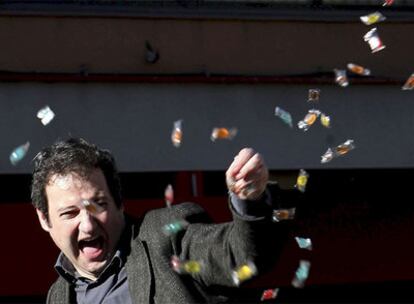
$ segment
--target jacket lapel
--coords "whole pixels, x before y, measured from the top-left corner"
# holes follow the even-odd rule
[[[51,288],[48,294],[47,298],[46,303],[55,304],[69,304],[71,303],[71,299],[70,284],[62,278],[60,276],[57,281],[55,283]]]
[[[150,303],[152,279],[150,265],[148,257],[147,252],[142,241],[137,237],[132,237],[131,245],[131,249],[130,255],[126,263],[126,267],[128,278],[128,283],[131,296],[134,303],[141,303],[145,304]]]

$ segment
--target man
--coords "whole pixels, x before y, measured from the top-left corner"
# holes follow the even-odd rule
[[[265,245],[263,235],[271,223],[271,209],[266,189],[268,171],[261,156],[250,149],[242,149],[226,172],[226,180],[230,191],[230,208],[233,214],[233,222],[218,224],[209,224],[204,212],[197,204],[185,203],[150,211],[138,222],[133,222],[124,214],[120,191],[120,183],[113,156],[108,151],[100,149],[82,139],[70,139],[65,141],[60,141],[44,149],[36,156],[32,185],[32,199],[41,225],[61,251],[55,266],[60,278],[50,288],[47,299],[47,303],[175,303],[214,302],[228,300],[216,286],[233,287],[245,279],[237,277],[236,268],[245,265],[260,265],[260,255]],[[176,271],[177,265],[172,262],[172,258],[177,263],[196,260],[197,272]],[[187,225],[180,230],[165,234],[162,227],[178,221]]]

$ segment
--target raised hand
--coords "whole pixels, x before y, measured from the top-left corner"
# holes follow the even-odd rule
[[[226,172],[226,181],[228,189],[234,193],[239,198],[245,200],[255,200],[260,198],[265,190],[268,180],[268,170],[261,155],[257,153],[251,148],[243,148],[236,156]]]

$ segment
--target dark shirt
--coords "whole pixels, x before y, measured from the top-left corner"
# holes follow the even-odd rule
[[[132,300],[130,295],[125,264],[128,250],[130,236],[124,233],[118,250],[110,262],[95,281],[90,280],[81,276],[62,252],[56,261],[55,268],[59,275],[72,285],[76,294],[76,303],[80,304],[87,303],[99,303],[106,304],[119,303],[132,304]],[[238,199],[230,192],[230,196],[232,204],[237,213],[247,219],[252,219],[263,216],[264,204],[270,204],[270,196],[267,192],[259,201],[255,202],[244,201]]]

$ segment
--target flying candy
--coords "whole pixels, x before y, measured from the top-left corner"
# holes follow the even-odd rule
[[[319,116],[321,112],[320,111],[315,109],[310,109],[312,110],[309,110],[304,119],[298,122],[298,127],[299,129],[303,129],[303,131],[307,131],[311,125],[313,125],[316,120]]]
[[[182,131],[182,120],[178,120],[174,122],[174,124],[173,129],[171,135],[171,139],[174,146],[178,148],[181,145],[182,141],[183,132]]]
[[[194,260],[181,260],[176,256],[175,255],[171,257],[171,259],[170,264],[174,271],[180,274],[186,274],[195,275],[201,272],[202,268],[202,263],[199,262]]]
[[[295,237],[295,239],[298,245],[301,249],[312,250],[312,242],[310,238],[307,238]]]
[[[319,101],[320,95],[320,89],[309,89],[308,94],[308,102],[315,102]]]
[[[276,107],[275,110],[275,116],[277,116],[281,118],[283,122],[290,126],[291,128],[293,127],[291,114],[288,112],[279,107]]]
[[[348,70],[356,74],[364,76],[368,76],[372,73],[371,72],[369,69],[362,67],[364,66],[357,65],[353,63],[348,63],[347,66]]]
[[[321,163],[326,163],[332,160],[333,158],[344,155],[355,148],[354,141],[352,140],[347,140],[347,141],[333,149],[329,148],[328,149],[325,153],[326,154],[322,155]]]
[[[377,30],[378,29],[374,28],[372,29],[364,35],[364,41],[366,41],[369,45],[371,49],[372,53],[375,53],[382,50],[386,47],[382,42],[377,32]]]
[[[334,69],[335,77],[335,82],[339,84],[342,87],[347,87],[349,84],[348,78],[346,72],[346,70],[338,69]]]
[[[12,151],[9,157],[9,159],[12,165],[17,165],[17,163],[21,161],[24,158],[28,151],[30,146],[30,142],[26,142],[25,144],[19,146]]]
[[[189,224],[187,221],[183,220],[178,220],[180,221],[177,221],[164,225],[163,230],[164,234],[168,236],[175,234],[187,228]]]
[[[274,288],[276,289],[270,289],[264,290],[264,291],[261,297],[261,301],[275,299],[277,297],[279,290],[279,288]]]
[[[273,210],[272,220],[275,222],[279,222],[285,220],[290,220],[294,219],[296,210],[296,208],[291,208],[289,209],[281,209]]]
[[[241,282],[245,281],[251,278],[255,275],[257,274],[257,269],[255,265],[251,262],[247,262],[246,264],[242,265],[238,268],[232,272],[232,275],[233,281],[235,285],[239,286]]]
[[[332,149],[331,148],[327,148],[329,149],[322,155],[321,163],[326,163],[330,161],[334,158],[334,153]]]
[[[380,22],[385,20],[387,18],[379,12],[375,12],[368,15],[362,16],[360,18],[363,23],[367,25],[372,25],[372,24]]]
[[[82,207],[84,207],[89,213],[94,214],[98,214],[104,211],[105,209],[104,207],[95,202],[88,200],[83,200],[81,201]]]
[[[218,139],[226,139],[230,140],[234,138],[235,137],[237,133],[237,129],[235,128],[227,129],[229,128],[215,128],[212,130],[211,139],[213,142],[217,140]]]
[[[402,90],[410,90],[414,89],[414,73],[412,73],[402,88]]]
[[[296,271],[294,279],[292,281],[292,285],[296,288],[303,288],[307,279],[309,275],[310,265],[311,265],[309,261],[305,260],[300,260],[300,263],[298,268]]]
[[[394,0],[384,0],[383,5],[384,6],[389,6],[393,4],[394,2]]]
[[[323,126],[327,128],[330,128],[330,121],[331,123],[330,117],[326,115],[323,113],[321,113],[320,117],[320,121],[322,125]]]
[[[304,192],[305,192],[307,181],[308,183],[308,179],[309,175],[305,170],[301,169],[300,168],[300,172],[297,178],[297,181],[295,186],[299,191]]]
[[[44,108],[40,109],[37,113],[37,118],[39,118],[40,119],[42,124],[45,126],[51,122],[55,116],[54,112],[51,110],[49,106],[45,106]]]
[[[354,141],[352,140],[348,140],[342,144],[337,146],[334,151],[337,156],[339,156],[343,155],[347,153],[351,150],[355,148]]]
[[[174,200],[174,192],[172,187],[170,184],[166,187],[164,195],[166,204],[167,207],[170,208]]]

